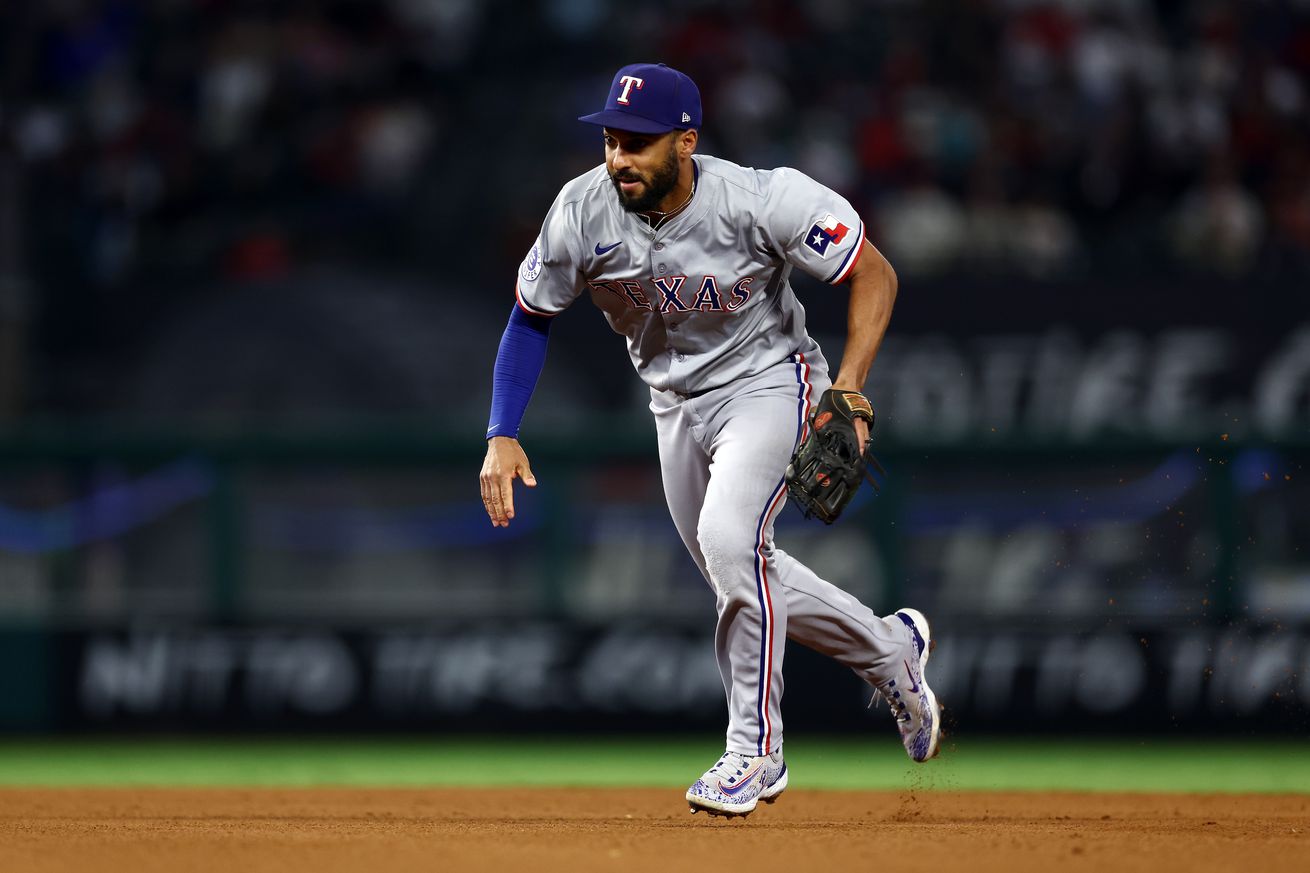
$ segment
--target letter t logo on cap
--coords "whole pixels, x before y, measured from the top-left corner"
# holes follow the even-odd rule
[[[634,85],[639,90],[643,88],[644,79],[629,75],[623,75],[620,80],[623,85],[623,89],[621,93],[617,98],[617,102],[624,105],[629,105],[629,95]]]

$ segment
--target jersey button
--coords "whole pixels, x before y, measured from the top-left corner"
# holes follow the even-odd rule
[[[657,271],[662,274],[666,272],[666,266],[663,264],[659,264],[657,267]]]
[[[677,323],[669,324],[669,330],[674,332],[678,331],[679,327]]]
[[[654,250],[658,252],[665,250],[665,244],[661,243],[654,244]]]

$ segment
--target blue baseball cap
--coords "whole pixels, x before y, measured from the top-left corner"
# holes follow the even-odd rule
[[[697,87],[688,75],[662,64],[632,64],[622,68],[616,73],[603,111],[579,117],[580,121],[626,131],[651,134],[667,132],[676,129],[700,128],[702,119],[701,98]]]

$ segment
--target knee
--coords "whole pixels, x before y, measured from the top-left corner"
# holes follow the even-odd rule
[[[743,524],[735,520],[703,516],[698,524],[697,536],[700,548],[705,561],[705,569],[718,593],[730,597],[744,587],[754,588],[754,577],[757,560],[757,546],[756,531],[748,524]]]

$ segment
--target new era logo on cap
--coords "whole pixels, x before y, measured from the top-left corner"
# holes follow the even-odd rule
[[[698,88],[688,76],[663,64],[634,64],[623,67],[616,73],[603,111],[580,117],[579,120],[616,129],[640,133],[663,133],[676,129],[700,128],[701,124],[701,102]]]

